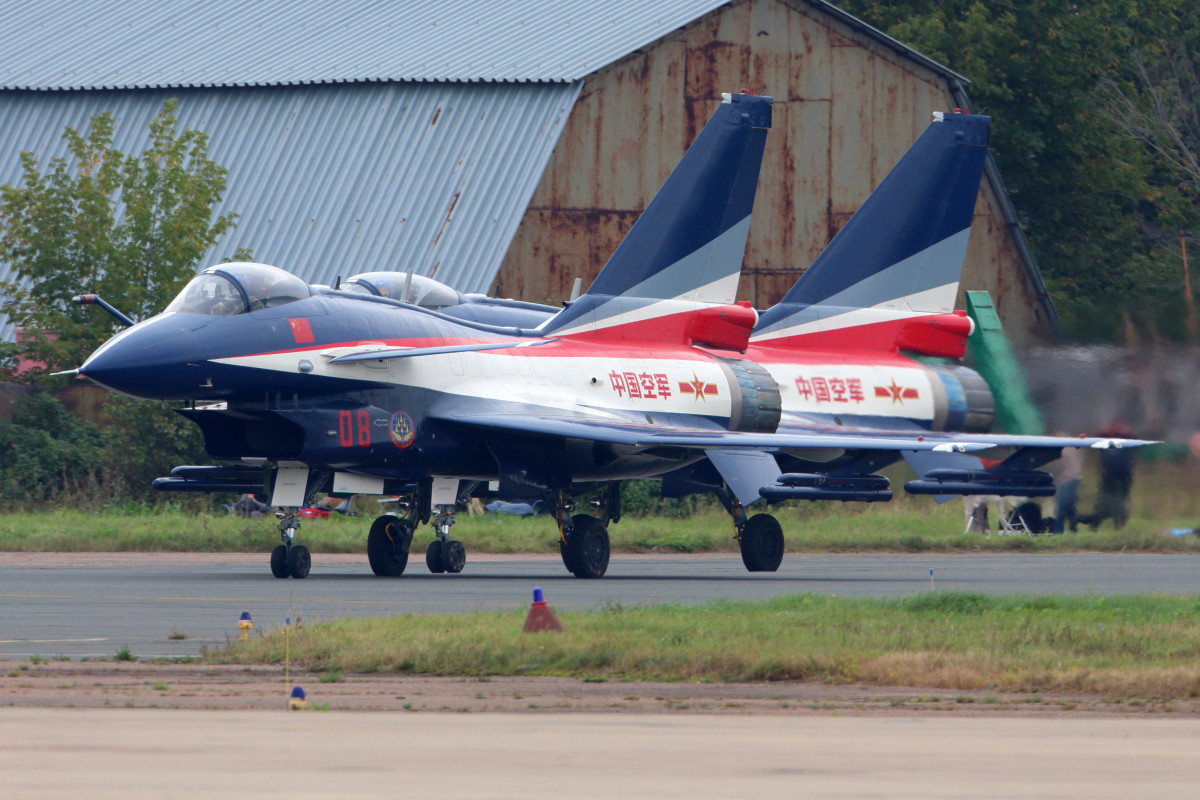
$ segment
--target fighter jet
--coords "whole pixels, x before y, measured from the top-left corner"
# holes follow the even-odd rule
[[[1141,442],[998,436],[962,424],[985,416],[965,399],[978,389],[968,370],[922,366],[898,351],[959,355],[971,323],[926,303],[944,305],[950,266],[965,243],[986,140],[986,118],[951,113],[936,121],[929,151],[948,164],[943,186],[923,198],[927,216],[952,220],[915,235],[904,220],[867,234],[898,242],[883,258],[858,265],[859,251],[835,241],[837,257],[813,265],[808,275],[847,272],[840,284],[804,278],[780,306],[761,315],[735,298],[771,109],[771,97],[729,94],[586,292],[557,312],[445,296],[446,301],[419,297],[428,287],[411,275],[364,273],[334,288],[312,287],[276,266],[232,262],[203,270],[161,314],[124,330],[90,356],[78,373],[119,392],[138,397],[189,402],[181,413],[201,426],[208,454],[223,466],[181,466],[155,485],[169,490],[227,492],[268,490],[278,512],[281,541],[270,557],[275,577],[305,578],[312,558],[296,538],[299,508],[320,491],[395,495],[401,510],[375,519],[367,536],[368,561],[377,576],[400,576],[407,566],[414,528],[431,521],[437,536],[426,551],[426,567],[437,574],[462,572],[466,548],[450,535],[456,505],[480,492],[506,499],[542,497],[555,518],[563,563],[578,578],[602,577],[609,563],[608,525],[620,519],[620,485],[626,479],[664,477],[664,491],[716,491],[730,512],[748,570],[776,570],[784,549],[780,524],[769,514],[747,515],[746,506],[761,498],[890,499],[888,480],[874,472],[899,457],[935,459],[908,491],[1039,495],[1054,491],[1048,474],[1035,470],[1066,446],[1133,446]],[[984,453],[992,466],[956,460]]]

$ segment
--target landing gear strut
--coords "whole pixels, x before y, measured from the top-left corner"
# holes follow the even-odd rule
[[[290,577],[297,579],[302,579],[308,576],[311,566],[311,557],[307,548],[294,543],[295,535],[300,526],[300,521],[295,509],[279,510],[275,514],[280,520],[278,527],[282,543],[273,550],[270,561],[272,574],[279,579]]]
[[[749,572],[772,572],[777,571],[781,563],[784,550],[784,540],[781,527],[776,518],[769,514],[761,513],[748,518],[745,508],[725,486],[716,492],[718,498],[732,517],[735,530],[735,537],[739,543],[743,563]]]
[[[571,573],[580,578],[600,578],[606,573],[610,555],[610,544],[607,527],[610,518],[619,518],[619,484],[613,482],[597,496],[592,498],[591,504],[597,511],[597,516],[582,514],[570,515],[576,506],[568,490],[559,489],[552,501],[560,533],[560,553],[564,564]],[[617,512],[612,513],[615,504]]]

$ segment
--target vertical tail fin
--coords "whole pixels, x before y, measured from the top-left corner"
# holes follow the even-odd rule
[[[895,347],[899,328],[915,315],[951,312],[955,301],[986,154],[989,117],[940,111],[925,131],[779,303],[762,314],[752,341],[777,345],[847,344],[869,347],[879,344]]]
[[[675,301],[686,303],[733,303],[739,280],[767,130],[770,126],[772,97],[726,94],[724,100],[586,292],[542,327],[543,332],[569,333],[643,321],[680,311]]]

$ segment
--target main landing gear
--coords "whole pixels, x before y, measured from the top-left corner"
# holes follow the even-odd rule
[[[397,498],[398,513],[380,516],[373,522],[368,536],[367,547],[368,560],[375,575],[382,577],[398,577],[403,573],[408,563],[414,532],[420,522],[430,521],[431,482],[424,482]],[[432,522],[437,536],[426,550],[426,564],[431,573],[458,573],[463,570],[466,558],[463,543],[449,538],[450,530],[454,523],[454,505],[445,504],[437,506],[437,513]]]
[[[300,526],[300,521],[295,509],[285,510],[281,509],[275,513],[280,520],[278,527],[282,543],[273,550],[270,561],[272,574],[277,578],[281,579],[290,577],[300,579],[307,577],[311,567],[311,557],[307,548],[294,543],[295,535]]]
[[[747,518],[746,509],[726,487],[716,492],[718,498],[732,517],[735,529],[735,537],[738,541],[743,562],[749,572],[773,572],[778,570],[782,560],[784,549],[784,540],[780,524],[771,514],[761,513]]]
[[[571,515],[576,506],[568,490],[558,490],[552,503],[560,533],[560,553],[564,564],[571,573],[580,578],[599,578],[605,574],[609,562],[610,544],[607,528],[610,519],[619,519],[619,484],[613,482],[590,501],[598,515],[579,514]]]
[[[367,546],[368,561],[374,574],[381,577],[398,577],[403,573],[408,563],[409,551],[414,531],[414,524],[407,519],[392,515],[382,515],[373,522],[368,535]]]
[[[397,499],[398,513],[382,515],[374,520],[368,533],[367,546],[368,561],[374,574],[381,577],[399,577],[408,565],[410,547],[416,527],[420,520],[419,488],[400,495]]]

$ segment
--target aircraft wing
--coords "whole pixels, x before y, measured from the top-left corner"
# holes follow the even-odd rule
[[[779,426],[779,434],[800,434],[822,436],[837,436],[849,433],[862,437],[902,438],[919,436],[926,440],[941,443],[973,443],[988,442],[990,448],[1009,448],[1013,449],[1034,448],[1042,449],[1081,448],[1105,449],[1112,448],[1134,448],[1160,443],[1156,441],[1103,437],[1064,437],[1016,434],[932,432],[917,430],[857,429],[834,428],[830,426],[800,424],[785,419]],[[930,449],[926,448],[900,448],[905,449]],[[972,448],[975,453],[981,448]],[[982,453],[985,458],[989,455]]]
[[[890,451],[902,454],[924,479],[906,484],[909,492],[950,496],[961,493],[1046,493],[1050,476],[1033,471],[1058,457],[1063,447],[1120,448],[1152,444],[1141,440],[966,434],[892,430],[843,432],[793,427],[774,433],[737,432],[679,425],[643,423],[616,416],[605,418],[583,414],[547,414],[544,408],[521,413],[444,413],[432,415],[444,422],[486,430],[567,438],[644,448],[671,447],[701,450],[745,505],[751,502],[777,480],[819,478],[823,476],[782,476],[773,454],[785,454],[822,463],[842,451]],[[867,476],[838,476],[849,487],[835,490],[771,486],[784,493],[825,492],[824,496],[865,490],[848,483],[869,481]],[[997,463],[993,470],[985,470],[981,457]]]
[[[617,418],[611,420],[578,416],[553,416],[512,413],[489,413],[485,414],[432,414],[443,421],[480,428],[597,441],[639,447],[656,447],[669,446],[703,449],[715,448],[764,449],[843,449],[910,450],[965,453],[985,450],[998,446],[988,437],[978,437],[974,440],[932,440],[913,435],[905,436],[840,435],[825,433],[767,433],[735,432],[694,427],[640,423]]]

